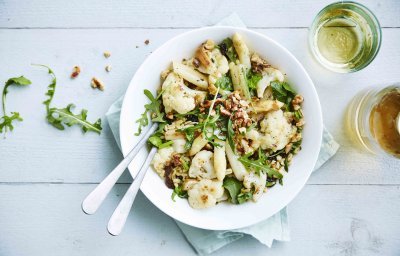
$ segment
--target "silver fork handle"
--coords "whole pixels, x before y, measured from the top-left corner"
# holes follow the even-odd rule
[[[144,135],[128,154],[108,176],[87,196],[84,200],[82,204],[82,210],[87,214],[94,214],[100,206],[112,188],[125,170],[146,142],[149,137],[155,132],[158,127],[158,123],[154,123],[148,131]]]
[[[147,157],[145,162],[142,166],[137,175],[135,180],[134,180],[125,194],[123,198],[113,213],[108,223],[107,228],[110,234],[116,236],[120,234],[125,224],[130,211],[141,184],[145,176],[146,172],[149,167],[152,160],[157,151],[157,148],[153,147]]]

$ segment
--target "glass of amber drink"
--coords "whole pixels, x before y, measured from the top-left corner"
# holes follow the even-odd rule
[[[400,82],[382,89],[371,89],[361,92],[353,99],[348,108],[346,118],[348,132],[355,142],[372,153],[379,154],[387,154],[396,158],[400,159]]]

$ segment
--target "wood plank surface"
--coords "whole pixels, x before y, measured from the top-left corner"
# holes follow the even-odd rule
[[[13,76],[25,75],[34,82],[27,88],[10,88],[7,104],[9,111],[19,111],[24,119],[6,139],[0,139],[0,255],[14,256],[27,255],[39,256],[46,255],[75,256],[97,255],[196,255],[173,220],[155,207],[140,192],[122,235],[114,238],[105,231],[108,220],[132,180],[128,173],[122,177],[98,212],[92,216],[84,215],[80,207],[82,200],[108,173],[121,160],[121,156],[104,116],[109,106],[123,94],[136,70],[147,56],[163,43],[174,36],[194,28],[212,25],[235,11],[247,26],[276,40],[294,54],[308,71],[316,86],[321,102],[325,125],[341,146],[337,154],[310,178],[306,186],[288,207],[291,231],[291,242],[274,242],[271,250],[248,236],[212,254],[220,256],[245,255],[270,255],[289,256],[298,255],[349,256],[400,255],[400,162],[391,158],[373,156],[357,149],[345,131],[344,120],[346,106],[358,92],[372,85],[382,87],[399,80],[400,60],[400,2],[396,0],[359,0],[376,14],[382,26],[383,38],[381,51],[371,65],[359,72],[348,74],[336,74],[322,68],[312,57],[307,46],[308,28],[316,14],[333,0],[311,1],[307,0],[201,1],[168,1],[124,0],[118,1],[0,0],[0,84]],[[44,95],[50,78],[44,69],[30,66],[31,62],[49,65],[57,73],[58,83],[54,104],[60,108],[74,102],[78,109],[85,108],[89,110],[88,120],[103,119],[103,134],[84,134],[76,127],[59,132],[45,122]],[[104,93],[90,88],[90,80],[95,75],[107,84]],[[73,65],[80,65],[83,71],[76,80],[69,79]],[[102,56],[105,50],[112,54],[108,60]],[[109,63],[113,70],[108,74],[104,69]],[[149,45],[143,44],[146,39],[151,40]]]
[[[51,255],[68,256],[105,255],[196,255],[172,219],[161,212],[140,193],[134,205],[125,228],[120,236],[114,238],[108,234],[105,227],[112,212],[128,185],[118,185],[95,215],[87,216],[80,210],[80,203],[83,197],[93,189],[95,185],[75,184],[53,185],[49,184],[19,185],[0,185],[0,193],[3,197],[0,201],[0,223],[2,234],[0,238],[0,255]],[[399,227],[400,223],[400,195],[399,186],[331,185],[307,185],[295,200],[289,205],[289,209],[292,241],[276,243],[269,249],[248,236],[218,251],[214,255],[236,255],[235,252],[248,253],[252,255],[277,255],[281,256],[306,255],[344,255],[358,256],[381,255],[398,255],[400,251]]]
[[[126,0],[118,1],[104,1],[90,0],[86,1],[72,0],[68,1],[58,0],[32,0],[2,0],[0,4],[0,27],[13,28],[76,28],[98,27],[106,28],[119,27],[152,28],[189,28],[213,25],[225,16],[236,11],[248,27],[270,27],[308,27],[318,12],[324,7],[335,1],[327,0],[316,1],[298,0],[282,0],[278,1],[270,0],[258,0],[247,2],[237,0],[231,1],[227,0],[219,1],[208,0],[196,1],[181,1],[177,0],[167,1]],[[376,15],[384,27],[400,27],[400,22],[398,16],[400,9],[397,0],[386,0],[382,1],[368,0],[360,0],[359,2],[370,8]]]

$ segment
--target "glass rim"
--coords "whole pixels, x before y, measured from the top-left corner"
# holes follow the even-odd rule
[[[338,1],[330,4],[321,9],[314,18],[309,28],[309,34],[308,36],[309,46],[313,55],[318,61],[322,66],[334,72],[341,73],[351,73],[359,71],[363,69],[369,65],[376,57],[380,50],[382,39],[382,30],[378,19],[374,13],[370,9],[364,5],[360,3],[352,1]],[[346,69],[335,68],[328,65],[321,60],[314,48],[313,38],[315,34],[315,29],[321,16],[327,9],[344,4],[352,5],[362,12],[356,12],[364,18],[364,19],[368,18],[372,21],[373,25],[367,22],[369,26],[375,28],[376,32],[376,45],[373,49],[373,54],[363,63],[361,65],[354,68]]]

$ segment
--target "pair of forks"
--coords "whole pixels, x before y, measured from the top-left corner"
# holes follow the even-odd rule
[[[151,127],[141,138],[138,142],[127,155],[114,169],[84,200],[82,204],[82,209],[85,213],[90,215],[96,212],[112,188],[131,162],[146,143],[148,139],[158,128],[158,124],[154,123]],[[153,146],[137,174],[121,201],[113,213],[107,225],[108,232],[112,235],[116,236],[120,234],[125,224],[135,198],[146,173],[146,171],[149,167],[152,160],[158,149]]]

